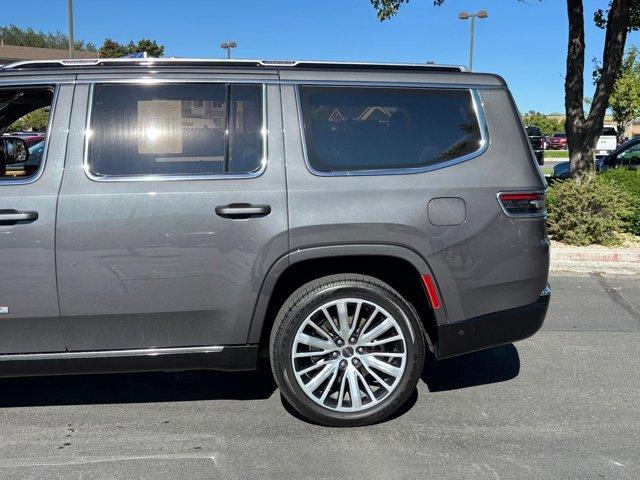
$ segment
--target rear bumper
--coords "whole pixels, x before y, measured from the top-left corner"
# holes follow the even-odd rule
[[[550,299],[551,289],[547,287],[536,301],[531,304],[452,323],[440,325],[438,329],[438,340],[435,353],[438,359],[451,357],[524,339],[536,333],[542,325],[546,315]]]

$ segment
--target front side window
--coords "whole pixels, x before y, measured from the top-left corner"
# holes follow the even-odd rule
[[[422,168],[465,156],[482,149],[482,137],[471,94],[468,90],[457,89],[329,87],[319,86],[300,86],[300,93],[302,115],[308,160],[313,169],[320,172],[330,172]]]
[[[210,175],[255,172],[260,168],[262,157],[262,87],[257,85],[199,84],[165,84],[143,85],[117,84],[97,84],[94,88],[89,142],[88,165],[91,174],[98,177],[119,176],[150,176]]]
[[[41,87],[0,88],[0,181],[14,181],[34,179],[43,167],[43,159],[45,140],[49,123],[49,115],[52,104],[54,90],[53,86],[43,86]]]

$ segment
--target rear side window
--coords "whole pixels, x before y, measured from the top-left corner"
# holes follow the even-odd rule
[[[313,169],[320,172],[330,172],[422,168],[459,158],[476,152],[483,146],[481,132],[470,91],[459,89],[328,87],[300,86],[300,96],[308,162]]]
[[[161,176],[234,174],[255,172],[260,168],[262,159],[262,85],[201,84],[132,85],[128,84],[98,84],[94,86],[88,157],[89,171],[95,176]]]

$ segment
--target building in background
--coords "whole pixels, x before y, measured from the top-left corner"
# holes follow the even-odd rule
[[[19,61],[28,60],[43,60],[66,59],[69,57],[69,51],[65,49],[56,49],[17,46],[1,44],[0,47],[0,66]],[[98,57],[98,52],[84,51],[75,50],[74,53],[74,58],[87,59]]]

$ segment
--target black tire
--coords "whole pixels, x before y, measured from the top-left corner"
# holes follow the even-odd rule
[[[423,369],[425,358],[425,335],[417,313],[413,306],[387,284],[373,277],[357,274],[341,274],[324,277],[308,283],[296,290],[283,304],[275,320],[270,339],[270,358],[275,380],[285,400],[304,417],[316,423],[327,426],[340,427],[360,426],[379,423],[392,415],[405,404],[414,391]],[[404,336],[407,356],[405,369],[394,390],[377,404],[365,410],[353,412],[340,412],[322,406],[310,399],[298,384],[294,373],[291,355],[295,336],[297,331],[308,316],[321,305],[340,298],[356,298],[372,301],[381,306],[395,318]]]

